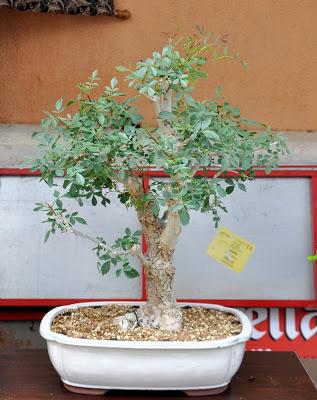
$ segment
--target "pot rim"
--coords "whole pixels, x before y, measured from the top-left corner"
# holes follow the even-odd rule
[[[84,307],[108,305],[114,304],[131,305],[141,305],[145,303],[144,301],[100,301],[96,302],[86,302],[78,303],[56,307],[48,312],[43,318],[40,325],[40,334],[44,339],[66,345],[89,347],[116,348],[145,349],[206,349],[227,347],[245,342],[251,337],[252,327],[250,320],[242,311],[232,308],[219,305],[202,303],[180,303],[181,307],[186,306],[201,306],[231,313],[238,317],[242,325],[242,330],[240,334],[228,338],[206,341],[124,341],[120,340],[92,339],[76,338],[53,332],[50,328],[52,322],[56,315],[67,309],[75,309]]]

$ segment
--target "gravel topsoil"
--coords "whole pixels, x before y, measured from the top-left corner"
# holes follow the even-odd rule
[[[51,330],[57,333],[63,334],[70,337],[92,339],[122,340],[133,341],[204,341],[209,340],[222,339],[237,335],[241,332],[242,326],[238,318],[232,314],[221,311],[195,306],[192,307],[186,306],[182,308],[183,318],[183,328],[178,332],[168,332],[153,328],[144,328],[138,327],[127,331],[123,331],[113,324],[113,317],[121,316],[128,312],[133,312],[134,307],[123,305],[108,305],[102,306],[82,307],[78,309],[70,309],[56,316],[52,323]]]

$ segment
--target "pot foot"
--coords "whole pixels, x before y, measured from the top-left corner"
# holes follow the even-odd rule
[[[109,390],[105,389],[101,389],[87,388],[74,386],[63,383],[64,387],[69,391],[77,394],[96,395],[103,395]]]
[[[208,396],[220,394],[224,392],[228,387],[230,385],[226,385],[221,387],[208,389],[194,390],[185,390],[184,392],[187,396],[191,397],[204,396]]]

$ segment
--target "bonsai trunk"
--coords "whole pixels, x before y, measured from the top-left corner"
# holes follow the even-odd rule
[[[173,283],[175,271],[175,267],[173,263],[173,257],[178,237],[181,231],[181,225],[179,216],[177,212],[166,211],[166,218],[162,219],[152,214],[152,204],[148,202],[145,207],[138,211],[138,216],[143,229],[147,245],[147,249],[144,266],[145,270],[147,286],[147,303],[140,309],[140,317],[141,323],[145,326],[157,327],[163,330],[176,331],[181,329],[182,319],[182,314],[180,308],[176,302],[173,292]],[[169,206],[173,206],[172,202]]]
[[[166,223],[165,228],[157,228],[161,225],[156,220],[151,223],[142,224],[147,244],[147,252],[145,256],[143,265],[146,277],[147,302],[137,310],[132,313],[128,313],[124,316],[115,318],[115,323],[123,329],[132,329],[138,326],[144,327],[157,328],[170,331],[177,331],[181,329],[182,323],[182,315],[181,310],[174,297],[173,290],[173,283],[175,271],[175,267],[173,263],[173,256],[175,249],[176,240],[181,230],[178,215],[171,218],[174,219],[173,224]]]
[[[135,205],[138,216],[147,244],[147,251],[142,261],[146,276],[147,292],[147,303],[134,313],[129,313],[124,316],[116,318],[115,323],[124,329],[130,329],[139,326],[158,328],[165,330],[176,331],[181,328],[182,318],[182,314],[173,294],[173,282],[175,271],[173,260],[177,239],[181,231],[181,225],[179,216],[177,212],[167,212],[166,219],[153,215],[151,201],[143,203],[142,207],[137,206],[138,200],[142,199],[144,194],[144,189],[141,180],[135,176],[130,176],[125,183],[126,187],[129,192],[132,203]]]
[[[175,271],[175,267],[173,263],[173,255],[176,247],[168,247],[164,241],[164,229],[162,233],[159,237],[145,233],[148,248],[146,257],[147,263],[145,267],[147,294],[147,303],[140,309],[140,315],[142,323],[146,326],[156,327],[165,330],[176,331],[181,328],[182,316],[180,308],[176,302],[173,292],[173,284]],[[175,242],[178,235],[174,237]]]

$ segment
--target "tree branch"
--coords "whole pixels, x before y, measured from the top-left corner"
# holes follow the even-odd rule
[[[168,207],[163,216],[166,220],[165,226],[160,237],[161,243],[170,251],[175,249],[178,236],[181,232],[182,227],[179,216],[178,212],[170,211],[170,208],[175,204],[175,200],[168,200],[167,205]]]
[[[160,111],[161,113],[160,97],[158,97],[156,96],[154,103],[155,112],[156,116],[156,118],[159,128],[163,130],[164,128],[164,124],[162,120],[159,117]]]
[[[140,261],[141,265],[149,264],[141,251],[141,246],[137,244],[133,245],[128,251],[119,252],[106,245],[96,238],[93,237],[74,228],[66,218],[61,213],[57,213],[50,204],[46,203],[55,216],[58,221],[59,219],[59,224],[62,228],[62,233],[71,233],[77,236],[90,241],[97,245],[100,249],[105,251],[109,253],[113,256],[128,256],[130,255],[136,257]]]
[[[175,249],[177,240],[179,235],[181,232],[182,224],[181,226],[180,218],[178,212],[173,212],[169,211],[167,217],[167,221],[165,227],[162,232],[160,239],[161,243],[168,249],[166,250],[172,251]]]

